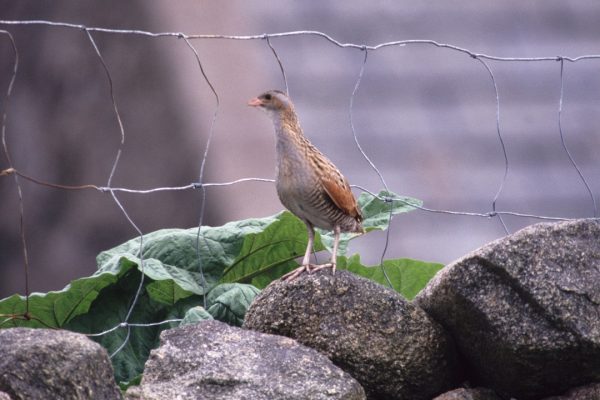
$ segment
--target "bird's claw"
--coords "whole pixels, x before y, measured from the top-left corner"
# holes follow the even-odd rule
[[[291,281],[295,279],[299,276],[304,272],[311,274],[320,270],[331,267],[332,269],[332,275],[335,275],[336,264],[332,262],[320,265],[311,264],[303,265],[291,271],[284,275],[279,279],[282,281]]]
[[[279,279],[282,281],[291,281],[293,280],[303,273],[304,271],[311,272],[311,265],[309,264],[307,265],[303,265],[291,271],[284,275]]]
[[[322,269],[329,268],[333,269],[332,270],[332,275],[335,275],[336,267],[336,263],[330,262],[325,264],[319,265],[315,265],[310,271],[309,269],[309,273],[313,273]]]

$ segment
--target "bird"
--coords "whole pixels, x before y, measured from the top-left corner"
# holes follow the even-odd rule
[[[294,106],[288,95],[278,90],[269,90],[256,97],[249,100],[248,105],[264,111],[272,120],[276,138],[276,190],[281,203],[292,213],[305,223],[308,234],[307,246],[301,265],[280,279],[291,281],[304,272],[312,273],[321,269],[331,267],[334,276],[341,232],[364,233],[363,218],[347,179],[331,161],[309,141],[303,132]],[[330,262],[322,265],[310,265],[310,259],[315,237],[315,227],[334,232],[334,242]]]

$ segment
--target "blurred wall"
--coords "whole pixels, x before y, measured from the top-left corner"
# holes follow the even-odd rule
[[[600,2],[585,1],[575,3],[512,1],[490,4],[473,1],[426,2],[325,3],[234,1],[221,4],[195,1],[66,2],[0,1],[0,19],[45,19],[95,26],[192,33],[255,34],[299,30],[320,30],[343,42],[374,44],[392,40],[431,39],[494,55],[516,57],[599,54]],[[382,172],[392,191],[422,199],[429,208],[487,212],[504,174],[504,160],[497,136],[495,95],[489,75],[478,61],[446,49],[414,45],[369,51],[365,74],[354,103],[354,123],[362,146]],[[106,184],[120,139],[104,72],[84,32],[41,26],[0,26],[14,34],[20,54],[20,70],[9,107],[7,134],[13,162],[19,170],[43,180],[66,184]],[[195,58],[182,40],[95,33],[96,40],[114,79],[115,94],[126,132],[124,151],[113,181],[113,186],[140,188],[183,185],[196,181],[216,101],[200,74]],[[501,104],[500,127],[507,149],[510,169],[497,209],[566,217],[589,217],[593,211],[588,195],[561,147],[558,131],[559,62],[538,63],[488,62],[497,80]],[[265,41],[195,40],[194,45],[221,101],[208,160],[205,181],[217,182],[252,176],[274,177],[274,140],[270,122],[244,103],[266,89],[284,87],[278,66]],[[95,269],[94,255],[137,235],[108,194],[91,191],[65,191],[38,186],[22,180],[33,291],[60,289],[71,279],[91,274]],[[357,150],[349,125],[348,104],[364,55],[360,50],[342,49],[314,36],[271,39],[286,68],[290,89],[307,136],[338,165],[351,182],[378,191],[382,183]],[[410,257],[445,263],[505,233],[498,220],[414,212],[395,218],[387,257]],[[599,126],[600,61],[565,63],[562,125],[569,148],[598,197],[600,193]],[[190,227],[198,224],[200,193],[188,191],[146,195],[118,195],[130,215],[143,232],[169,227]],[[246,183],[226,188],[209,188],[205,223],[213,225],[236,219],[269,215],[281,209],[272,184]],[[16,193],[12,179],[0,178],[0,298],[24,290]],[[353,242],[351,252],[359,251],[366,263],[377,264],[384,245],[384,234],[374,233]],[[0,89],[4,91],[10,78],[13,57],[7,39],[0,37]],[[537,221],[506,216],[505,221],[511,231]],[[8,165],[2,155],[0,169]]]

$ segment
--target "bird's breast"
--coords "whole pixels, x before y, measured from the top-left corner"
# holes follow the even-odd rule
[[[318,178],[308,163],[301,158],[299,154],[293,154],[279,159],[277,169],[277,175],[276,186],[278,195],[280,200],[285,207],[301,219],[309,221],[316,226],[322,226],[323,222],[314,220],[319,214],[314,205],[320,201],[320,197],[319,193],[320,187]]]
[[[276,185],[278,194],[281,200],[287,208],[289,202],[295,199],[301,199],[305,201],[310,199],[315,188],[318,184],[316,175],[300,160],[295,160],[288,158],[281,160],[278,164]]]

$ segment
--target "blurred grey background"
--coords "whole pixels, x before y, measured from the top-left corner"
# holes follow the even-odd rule
[[[313,2],[239,0],[225,3],[202,1],[18,1],[0,0],[0,20],[44,19],[103,27],[208,34],[256,34],[300,30],[320,30],[343,42],[372,45],[393,40],[430,39],[497,56],[518,57],[600,54],[600,2],[529,1]],[[504,160],[496,132],[496,106],[493,85],[481,63],[463,54],[424,44],[371,51],[355,102],[354,122],[359,140],[394,192],[422,199],[429,208],[487,213],[504,174]],[[20,69],[8,109],[7,140],[16,169],[45,181],[72,185],[87,184],[105,185],[120,141],[105,73],[84,32],[56,27],[2,25],[14,35],[19,50]],[[110,69],[126,135],[125,148],[112,185],[143,189],[196,182],[215,103],[190,50],[178,39],[95,33],[94,37]],[[510,170],[497,209],[573,218],[594,216],[591,200],[560,144],[558,126],[559,62],[536,63],[488,62],[497,79],[501,104],[500,128],[507,148]],[[206,71],[222,102],[206,167],[206,182],[223,182],[245,177],[274,177],[275,156],[272,123],[245,103],[268,88],[284,88],[279,68],[265,41],[194,40]],[[109,195],[91,190],[69,191],[47,188],[22,180],[32,291],[59,290],[71,280],[94,273],[96,254],[137,235]],[[360,50],[339,48],[316,36],[271,39],[284,65],[291,93],[307,136],[338,165],[351,182],[378,192],[382,184],[354,145],[348,114],[349,101],[364,55]],[[499,220],[414,211],[394,218],[387,258],[406,257],[446,263],[504,234]],[[566,143],[597,197],[600,193],[600,131],[600,60],[565,63],[563,125]],[[193,227],[199,220],[200,191],[187,191],[144,195],[118,195],[133,220],[145,232],[170,227]],[[218,225],[235,219],[268,216],[281,210],[272,183],[247,183],[208,190],[205,224]],[[0,297],[25,292],[17,196],[12,176],[0,178]],[[373,233],[352,242],[350,252],[360,252],[364,263],[377,264],[385,243],[384,233]],[[8,39],[0,35],[0,91],[5,92],[14,60]],[[509,217],[504,219],[511,232],[532,223],[536,219]],[[8,165],[2,154],[0,170]]]

